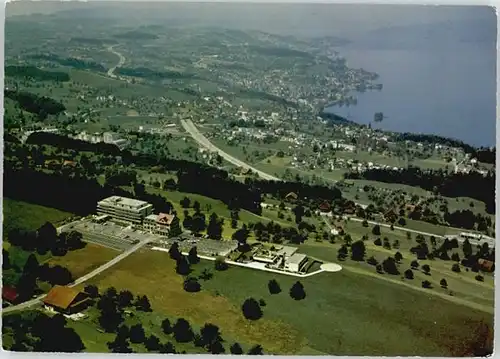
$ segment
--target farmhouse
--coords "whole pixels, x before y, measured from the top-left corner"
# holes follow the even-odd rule
[[[144,218],[153,213],[153,206],[147,202],[123,197],[117,196],[111,196],[99,202],[97,206],[97,213],[102,215],[107,214],[114,218],[130,222],[142,224]]]
[[[45,305],[53,308],[57,311],[61,313],[68,314],[73,314],[81,311],[85,309],[90,303],[90,299],[88,295],[73,288],[62,286],[57,285],[52,288],[44,299],[43,302]]]

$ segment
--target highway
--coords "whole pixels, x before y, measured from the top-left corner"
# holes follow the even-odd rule
[[[124,65],[126,59],[125,58],[122,54],[113,49],[114,46],[117,46],[115,45],[112,46],[108,47],[107,50],[116,55],[119,57],[119,60],[117,64],[113,67],[108,70],[107,75],[114,78],[117,76],[114,73],[115,69]]]
[[[151,241],[149,238],[138,243],[116,257],[96,269],[74,281],[72,284],[68,285],[69,287],[73,287],[78,285],[98,275],[105,270],[116,264],[125,258],[139,249],[146,244]],[[46,296],[46,293],[35,298],[17,305],[1,309],[3,313],[7,313],[19,310],[25,309],[32,306],[40,303]]]
[[[257,173],[261,178],[266,180],[281,181],[281,179],[271,175],[259,170],[236,158],[225,152],[211,143],[203,134],[199,131],[191,120],[180,120],[183,127],[192,137],[198,144],[206,148],[211,151],[216,152],[223,158],[227,161],[237,166],[242,168],[249,169],[253,172]]]

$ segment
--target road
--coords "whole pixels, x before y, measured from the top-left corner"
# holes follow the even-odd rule
[[[242,168],[249,169],[253,172],[257,173],[261,178],[266,180],[281,181],[281,179],[271,175],[259,170],[236,158],[230,155],[214,145],[199,131],[191,120],[180,120],[183,127],[192,137],[198,144],[206,148],[211,151],[216,152],[223,158],[227,161],[237,166]]]
[[[117,70],[115,69],[124,65],[126,59],[125,58],[122,54],[113,49],[114,46],[117,46],[115,45],[112,46],[108,47],[107,50],[116,55],[119,57],[119,60],[117,64],[113,67],[108,70],[107,75],[111,77],[116,78],[116,75],[114,75],[114,71]]]
[[[73,287],[78,285],[98,275],[105,270],[116,264],[125,258],[139,249],[146,244],[152,240],[148,239],[138,243],[116,257],[89,273],[79,278],[67,287]],[[1,309],[3,313],[7,313],[19,310],[25,309],[32,306],[40,303],[46,296],[46,293],[35,298],[17,305]]]

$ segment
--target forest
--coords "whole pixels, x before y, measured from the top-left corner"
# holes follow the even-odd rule
[[[39,96],[33,93],[27,92],[10,90],[4,89],[4,96],[18,102],[21,108],[26,111],[37,115],[41,120],[45,120],[49,115],[56,115],[66,110],[66,108],[63,104],[52,99],[48,97],[43,96]]]
[[[477,172],[466,173],[447,173],[441,170],[430,170],[426,171],[415,167],[411,167],[396,170],[388,169],[370,169],[360,173],[346,173],[345,177],[351,179],[363,179],[388,183],[398,183],[422,188],[447,197],[469,197],[486,203],[486,211],[491,214],[495,213],[495,175],[491,173],[485,176]]]
[[[29,79],[41,81],[45,81],[66,82],[70,80],[68,73],[57,71],[45,71],[38,68],[34,66],[5,66],[5,76],[19,77]]]

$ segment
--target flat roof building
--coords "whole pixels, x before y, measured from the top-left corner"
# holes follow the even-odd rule
[[[307,256],[304,254],[295,253],[285,261],[285,268],[283,269],[288,270],[294,272],[299,272],[302,266],[307,260]]]
[[[97,203],[97,213],[100,215],[109,215],[113,218],[135,223],[142,223],[145,218],[153,212],[153,206],[147,202],[129,198],[117,196],[111,196]]]

